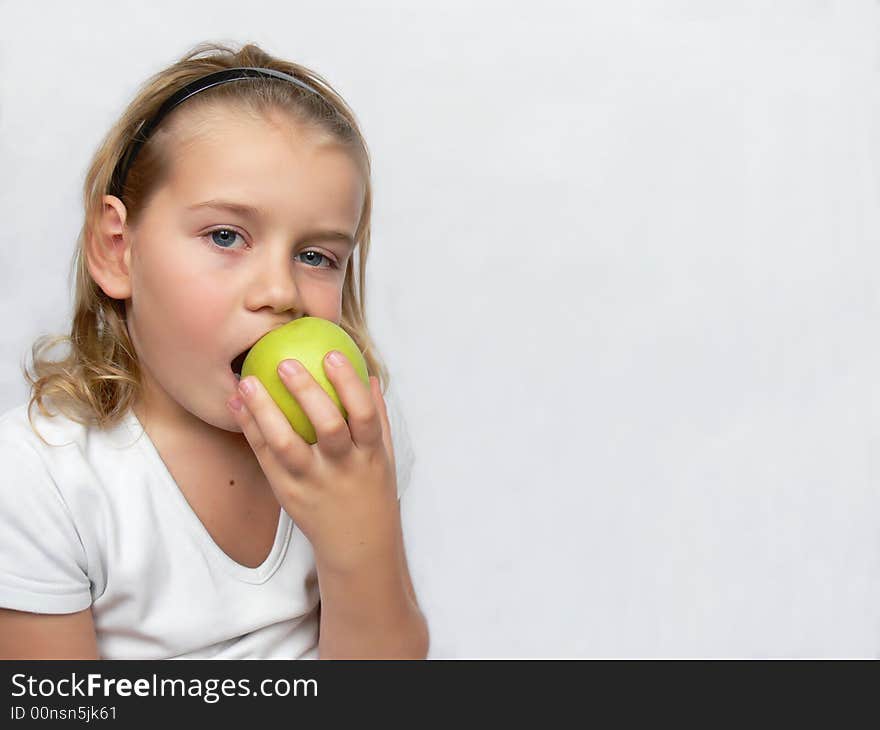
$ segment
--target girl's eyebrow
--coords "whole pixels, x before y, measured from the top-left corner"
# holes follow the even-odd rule
[[[264,215],[264,211],[257,207],[245,204],[216,199],[206,201],[188,206],[187,210],[191,211],[206,208],[229,211],[255,221]],[[337,240],[342,241],[353,247],[355,243],[353,237],[345,232],[326,230],[309,232],[302,236],[303,240]]]

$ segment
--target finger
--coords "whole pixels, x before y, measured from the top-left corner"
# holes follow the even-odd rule
[[[326,356],[324,362],[325,373],[339,396],[348,416],[348,425],[352,440],[357,447],[362,448],[378,447],[382,442],[382,432],[380,415],[371,393],[371,388],[365,385],[349,359],[339,353],[342,361],[336,364],[330,357],[335,351]]]
[[[389,455],[393,471],[396,476],[396,466],[390,422],[388,417],[387,408],[378,378],[375,376],[370,376],[370,386],[371,394],[380,417],[381,428],[382,432],[382,441],[386,451]]]
[[[310,445],[298,434],[294,431],[290,423],[259,380],[252,375],[241,380],[239,384],[242,399],[259,429],[262,438],[257,447],[262,451],[271,451],[279,462],[295,473],[300,474],[307,472],[313,458]]]
[[[266,442],[257,422],[239,395],[231,401],[238,401],[239,409],[234,408],[227,402],[229,409],[256,456],[263,471],[269,478],[283,468],[281,464]]]
[[[336,404],[324,389],[304,366],[296,360],[285,360],[279,364],[278,375],[303,410],[315,429],[318,447],[323,454],[334,457],[340,457],[350,452],[353,446],[348,426],[342,414]],[[287,365],[293,365],[293,370],[287,370]]]

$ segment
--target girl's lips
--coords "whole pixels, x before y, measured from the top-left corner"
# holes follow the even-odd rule
[[[251,348],[249,348],[244,351],[235,357],[230,363],[230,368],[233,373],[240,373],[243,366],[244,361],[249,352]]]

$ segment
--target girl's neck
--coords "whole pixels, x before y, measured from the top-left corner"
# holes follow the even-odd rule
[[[182,407],[163,392],[159,392],[154,388],[147,388],[144,396],[136,400],[132,408],[139,421],[164,458],[163,447],[166,452],[172,450],[178,454],[187,454],[204,459],[206,463],[234,463],[250,469],[259,468],[257,459],[243,433],[229,431],[202,420]]]

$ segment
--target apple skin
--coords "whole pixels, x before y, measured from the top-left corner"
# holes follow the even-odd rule
[[[347,413],[335,389],[325,374],[323,362],[326,354],[332,350],[338,350],[349,360],[365,385],[370,386],[367,364],[357,344],[340,326],[326,319],[314,317],[301,317],[269,332],[255,343],[245,359],[242,367],[241,378],[253,375],[261,382],[290,423],[294,431],[310,444],[316,443],[317,437],[313,425],[277,373],[278,366],[284,359],[296,359],[302,364],[333,401],[347,421]]]

